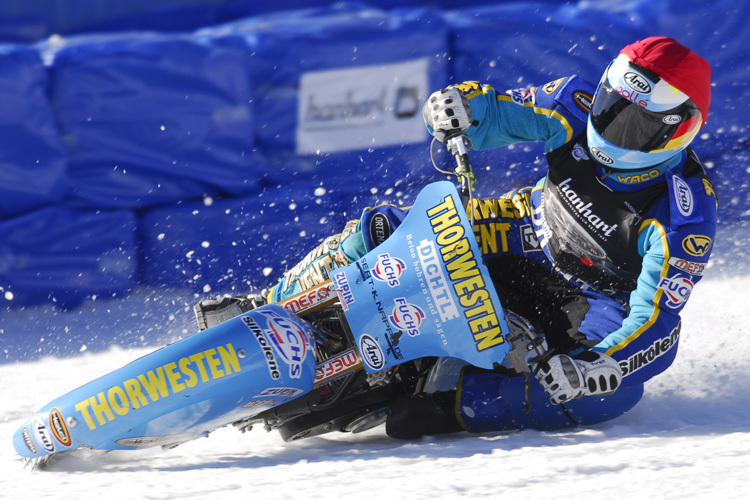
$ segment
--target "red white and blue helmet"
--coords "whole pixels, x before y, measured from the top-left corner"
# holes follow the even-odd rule
[[[676,155],[689,145],[706,121],[710,102],[710,67],[707,61],[670,37],[650,37],[626,46],[607,68],[596,90],[587,126],[587,137],[590,154],[605,167],[616,170],[639,170],[663,163]]]

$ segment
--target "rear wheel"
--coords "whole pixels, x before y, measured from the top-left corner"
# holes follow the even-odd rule
[[[335,431],[358,433],[375,427],[385,422],[390,408],[391,401],[404,391],[399,386],[387,385],[372,389],[368,391],[343,400],[331,407],[321,409],[290,419],[277,428],[284,441],[291,441],[303,438],[315,436]]]

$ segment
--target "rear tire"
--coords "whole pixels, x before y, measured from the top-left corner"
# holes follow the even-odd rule
[[[315,410],[285,422],[277,428],[284,441],[291,441],[336,431],[358,433],[372,428],[383,423],[387,417],[390,405],[394,398],[404,392],[397,386],[386,385],[372,389],[364,393],[345,399],[332,407]]]

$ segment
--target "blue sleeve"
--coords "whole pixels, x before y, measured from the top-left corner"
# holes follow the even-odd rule
[[[674,208],[670,209],[669,196],[665,196],[652,209],[649,217],[642,223],[639,234],[639,252],[644,258],[636,289],[630,294],[629,313],[621,327],[608,335],[592,349],[604,352],[619,362],[624,374],[623,385],[639,384],[660,373],[670,366],[676,355],[680,333],[680,312],[685,305],[694,286],[700,281],[709,258],[716,228],[716,203],[710,183],[699,178],[689,179],[702,220],[699,222],[674,226],[673,219]]]
[[[578,135],[585,127],[593,93],[593,86],[576,75],[559,79],[539,87],[527,89],[515,89],[500,93],[488,85],[483,85],[478,82],[466,82],[454,86],[466,96],[471,107],[473,124],[466,132],[477,150],[488,149],[523,142],[545,142],[545,154],[559,147]]]

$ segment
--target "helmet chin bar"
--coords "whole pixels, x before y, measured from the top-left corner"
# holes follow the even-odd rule
[[[667,164],[671,162],[674,157],[680,155],[681,151],[677,151],[675,155],[664,161],[651,165],[636,169],[630,168],[622,168],[612,167],[601,163],[597,161],[597,164],[610,174],[613,173],[618,173],[631,175],[635,175],[651,170],[655,169],[659,169],[663,167]]]
[[[660,163],[644,167],[640,169],[625,169],[612,167],[597,161],[597,166],[601,168],[604,174],[597,176],[598,181],[603,185],[607,187],[604,181],[613,174],[623,174],[629,176],[637,176],[655,170],[659,170],[659,176],[663,175],[673,164],[676,157],[681,155],[682,151],[678,151],[674,156]]]
[[[589,120],[586,133],[589,153],[594,160],[603,167],[619,173],[633,173],[658,167],[671,160],[683,150],[688,144],[678,149],[668,151],[652,152],[644,152],[622,148],[615,145],[603,138],[594,128]]]

